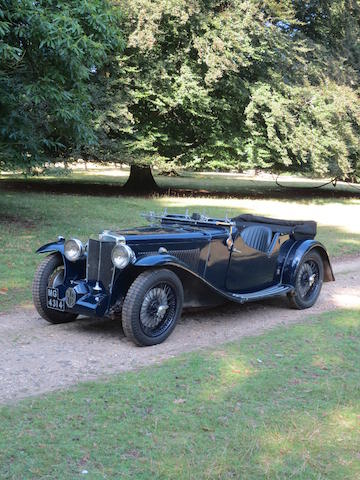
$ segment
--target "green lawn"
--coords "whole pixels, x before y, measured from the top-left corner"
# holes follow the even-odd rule
[[[79,195],[61,195],[28,191],[19,192],[2,190],[0,180],[0,311],[31,302],[30,288],[34,271],[40,258],[33,252],[41,245],[57,239],[57,235],[76,236],[83,240],[105,228],[116,228],[147,223],[139,214],[151,210],[160,211],[166,207],[171,211],[184,212],[186,208],[219,216],[236,215],[242,212],[249,212],[284,218],[314,219],[319,222],[319,230],[318,239],[326,245],[333,256],[354,254],[360,251],[360,199],[324,199],[295,201],[222,198],[166,197],[140,198],[120,196],[116,197],[107,197]]]
[[[160,365],[116,376],[109,381],[82,384],[73,389],[34,399],[28,399],[15,406],[3,407],[0,411],[0,477],[9,480],[86,478],[91,479],[197,479],[251,479],[354,480],[360,478],[360,311],[340,311],[319,316],[310,323],[277,329],[258,337],[252,337],[208,351],[184,355]]]
[[[286,190],[276,185],[274,176],[268,174],[256,175],[207,172],[182,172],[177,176],[169,176],[159,175],[154,170],[154,176],[158,185],[164,189],[178,189],[214,192],[221,192],[232,195],[245,195],[260,194],[265,195],[287,194]],[[100,166],[96,168],[92,167],[87,172],[80,168],[75,168],[70,174],[63,176],[59,168],[57,176],[51,175],[36,177],[31,177],[26,181],[35,185],[47,183],[61,183],[65,182],[71,184],[92,184],[116,186],[120,187],[125,184],[130,170]],[[294,177],[287,175],[282,175],[279,179],[279,183],[286,187],[294,187],[307,189],[323,185],[331,179],[310,179],[302,177]],[[335,189],[331,183],[320,189],[330,194],[342,192],[360,196],[360,186],[339,181]],[[24,177],[17,174],[0,176],[0,180],[11,180],[24,181]],[[315,195],[320,191],[314,190]]]

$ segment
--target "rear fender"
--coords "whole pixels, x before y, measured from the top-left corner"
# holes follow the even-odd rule
[[[324,268],[324,281],[327,282],[335,280],[328,253],[325,247],[319,242],[315,240],[306,240],[304,241],[297,241],[292,247],[284,265],[282,277],[282,283],[287,284],[294,285],[298,268],[303,257],[311,251],[316,251],[322,257]]]

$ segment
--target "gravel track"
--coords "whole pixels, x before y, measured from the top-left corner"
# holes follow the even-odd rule
[[[0,403],[10,403],[22,398],[64,388],[82,381],[91,380],[111,374],[137,368],[141,366],[157,363],[181,353],[219,344],[246,336],[256,335],[275,326],[307,321],[314,314],[339,308],[349,308],[360,307],[360,256],[334,262],[335,282],[324,284],[320,299],[314,307],[305,311],[289,310],[287,300],[281,298],[244,305],[230,304],[216,309],[194,313],[185,313],[176,329],[165,343],[153,347],[139,348],[125,338],[119,321],[106,319],[81,319],[71,323],[59,325],[52,325],[41,319],[33,308],[18,310],[7,313],[0,313]]]

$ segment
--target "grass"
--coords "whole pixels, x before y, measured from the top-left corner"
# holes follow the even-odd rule
[[[212,192],[221,192],[236,196],[241,195],[264,194],[271,195],[282,194],[287,195],[286,191],[275,184],[275,176],[268,174],[254,175],[211,172],[182,172],[177,176],[170,176],[158,175],[155,170],[154,174],[157,184],[164,189],[174,189]],[[35,185],[47,183],[91,184],[116,186],[120,187],[124,185],[129,175],[130,170],[93,165],[88,171],[75,167],[69,175],[61,176],[61,168],[56,176],[50,174],[45,176],[28,178],[27,182]],[[280,184],[287,187],[306,188],[316,188],[330,181],[325,179],[310,179],[303,177],[294,177],[284,174],[279,180]],[[343,182],[338,182],[335,189],[331,183],[322,187],[321,191],[327,191],[329,195],[342,192],[359,196],[360,192],[360,186]],[[24,181],[24,177],[16,174],[0,176],[1,180],[11,180]],[[315,190],[315,194],[320,191]]]
[[[59,195],[52,193],[40,193],[26,190],[22,192],[2,190],[0,180],[0,312],[13,308],[17,305],[25,306],[31,302],[30,286],[39,257],[33,252],[42,244],[56,240],[58,235],[75,236],[83,240],[105,228],[118,228],[146,223],[139,213],[151,210],[160,211],[166,207],[171,211],[184,212],[186,208],[222,217],[226,214],[234,216],[242,212],[247,212],[285,218],[314,219],[319,222],[318,239],[324,243],[332,256],[350,255],[360,251],[360,217],[358,213],[360,205],[360,199],[320,199],[295,201],[222,198],[164,197],[143,198],[135,197],[104,197],[84,195]]]
[[[270,479],[337,480],[353,480],[360,477],[360,439],[359,430],[360,408],[360,311],[339,311],[318,316],[310,323],[277,329],[258,337],[252,337],[208,351],[184,355],[161,365],[119,375],[109,381],[85,383],[71,390],[49,394],[44,397],[26,400],[17,405],[3,407],[0,411],[1,433],[0,440],[0,477],[8,480],[53,479],[72,480],[77,478],[100,479],[235,479],[250,480]]]

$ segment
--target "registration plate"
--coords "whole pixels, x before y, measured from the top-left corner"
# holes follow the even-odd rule
[[[65,309],[65,300],[61,299],[59,299],[59,292],[57,288],[47,288],[47,304],[48,308],[55,309],[55,310],[64,311]]]

